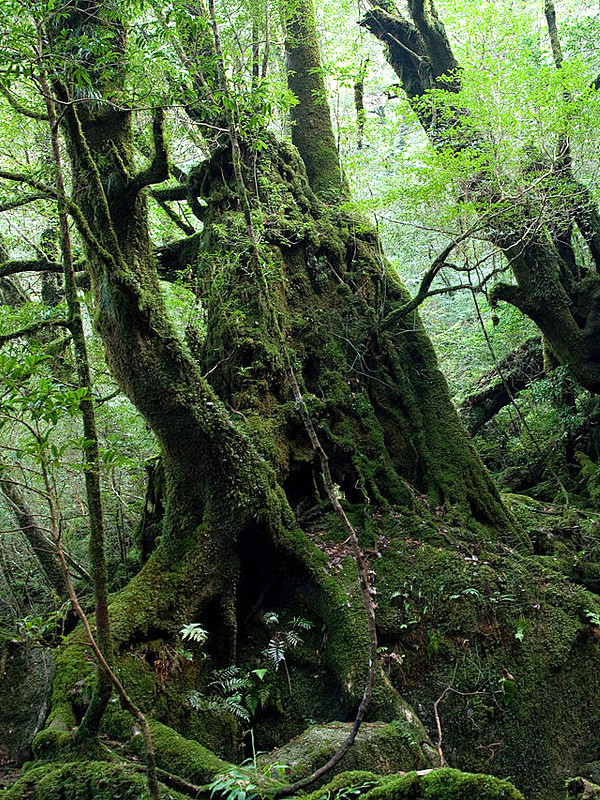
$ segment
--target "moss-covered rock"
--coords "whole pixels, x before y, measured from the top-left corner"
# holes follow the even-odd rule
[[[20,764],[31,755],[31,743],[36,733],[43,724],[49,708],[49,698],[53,671],[50,651],[37,645],[5,635],[0,634],[0,679],[2,686],[2,701],[0,705],[0,767],[9,764]]]
[[[457,537],[445,518],[435,527],[425,519],[420,528],[410,521],[405,534],[388,539],[373,567],[377,573],[378,618],[383,653],[392,682],[409,701],[434,738],[437,724],[433,707],[437,700],[446,763],[474,772],[489,772],[510,778],[528,797],[560,800],[565,778],[576,773],[581,762],[597,757],[600,747],[596,713],[600,700],[600,657],[597,597],[574,584],[560,570],[560,563],[464,537],[464,531]]]
[[[165,771],[174,773],[195,784],[203,784],[209,782],[215,774],[223,772],[229,765],[197,741],[183,737],[172,728],[152,719],[149,722],[157,766]],[[138,726],[127,712],[114,710],[103,720],[103,731],[111,739],[123,744],[127,752],[143,760],[145,751],[144,741]]]
[[[422,741],[418,731],[407,720],[403,719],[389,724],[376,722],[363,723],[350,750],[330,775],[349,770],[369,770],[383,775],[404,770],[420,769],[430,764],[429,758],[422,748]],[[285,765],[285,776],[293,781],[306,777],[329,760],[337,751],[349,735],[353,723],[333,722],[323,725],[315,725],[282,747],[260,758],[258,763],[263,767]]]
[[[359,797],[372,800],[524,800],[523,796],[510,782],[485,774],[472,774],[449,768],[442,768],[424,773],[410,772],[405,774],[382,777],[369,772],[357,772],[343,773],[321,789],[309,795],[308,800],[337,800],[348,795],[349,788],[353,797]]]
[[[12,787],[0,793],[1,800],[117,800],[151,800],[143,770],[121,764],[102,761],[82,762],[51,763],[37,765],[26,771]],[[186,796],[170,788],[161,785],[161,800],[186,800]]]

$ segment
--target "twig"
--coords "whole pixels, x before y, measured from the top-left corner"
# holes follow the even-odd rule
[[[439,713],[439,705],[451,689],[449,684],[434,703],[434,711],[436,726],[438,733],[438,739],[436,749],[440,759],[440,767],[445,767],[445,760],[442,748],[443,733]]]

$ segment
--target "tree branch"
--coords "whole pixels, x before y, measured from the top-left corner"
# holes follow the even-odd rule
[[[188,236],[192,236],[196,233],[196,229],[179,216],[168,204],[166,201],[158,198],[154,198],[159,206],[174,224]]]
[[[38,192],[38,193],[23,195],[5,203],[0,204],[0,212],[9,211],[39,200],[45,200],[49,199],[46,195]]]
[[[525,342],[498,363],[498,367],[486,372],[471,389],[459,408],[459,413],[469,433],[473,436],[504,407],[510,403],[515,395],[543,376],[544,370],[541,340],[537,337]]]
[[[51,261],[45,261],[41,259],[35,259],[33,260],[11,260],[0,264],[0,277],[5,277],[19,273],[30,272],[34,272],[43,273],[47,272],[54,273],[62,273],[63,269],[61,264]]]
[[[7,87],[0,83],[0,94],[2,94],[8,102],[10,106],[20,114],[27,117],[40,121],[48,121],[48,116],[43,112],[30,109],[23,105]]]
[[[0,170],[0,179],[4,179],[10,181],[24,184],[34,188],[37,192],[42,194],[46,198],[56,199],[57,195],[55,189],[51,186],[24,173],[13,172],[13,171]]]
[[[447,265],[447,259],[451,252],[463,241],[467,238],[472,235],[473,231],[469,230],[459,236],[447,245],[441,253],[436,258],[426,273],[421,282],[418,292],[410,301],[399,308],[397,308],[390,312],[383,322],[383,328],[386,329],[399,318],[413,311],[431,294],[438,294],[442,292],[438,291],[430,292],[430,288],[433,281],[443,267]],[[451,287],[457,289],[462,287]]]
[[[150,195],[158,201],[186,201],[188,193],[188,188],[186,184],[182,184],[177,186],[150,190]]]
[[[168,179],[169,175],[168,150],[164,129],[164,109],[158,108],[154,111],[153,128],[154,154],[152,161],[148,168],[139,172],[132,182],[132,188],[138,191],[143,188],[150,185],[160,183]]]
[[[492,307],[495,307],[499,301],[504,301],[514,306],[527,315],[531,310],[523,292],[517,285],[500,282],[492,287],[489,294],[489,300]]]
[[[458,68],[458,63],[455,58],[443,23],[438,16],[433,0],[408,0],[408,5],[413,21],[425,44],[433,81],[437,84],[440,79],[450,77]],[[458,83],[454,86],[445,81],[444,88],[455,91],[458,89]]]
[[[69,328],[69,323],[65,320],[58,319],[56,320],[48,320],[33,324],[13,333],[5,334],[0,334],[0,344],[2,344],[26,336],[31,336],[43,330],[54,327],[60,327]]]
[[[426,85],[422,72],[421,65],[425,57],[424,44],[415,26],[396,12],[394,15],[380,5],[367,12],[359,24],[367,29],[387,46],[389,62],[400,79],[403,88],[410,101],[421,97],[431,87]]]

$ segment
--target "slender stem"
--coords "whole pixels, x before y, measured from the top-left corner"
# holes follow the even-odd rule
[[[271,38],[270,27],[271,29],[270,8],[270,0],[265,0],[265,39],[261,72],[261,76],[263,80],[266,78],[268,70],[268,66],[270,54]]]

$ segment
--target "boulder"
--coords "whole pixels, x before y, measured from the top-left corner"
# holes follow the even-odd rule
[[[434,754],[431,748],[417,740],[410,725],[396,721],[391,723],[371,722],[362,724],[352,747],[336,767],[323,780],[329,780],[331,776],[347,770],[368,770],[382,775],[418,769],[431,766]],[[259,762],[263,769],[270,766],[272,777],[283,777],[291,782],[307,777],[324,764],[336,753],[348,736],[352,728],[352,723],[335,721],[325,724],[314,725],[286,744],[259,758]]]
[[[30,746],[35,735],[42,727],[49,707],[48,703],[52,676],[52,658],[49,650],[38,645],[4,636],[0,640],[0,767],[4,768],[21,764],[31,756]]]

